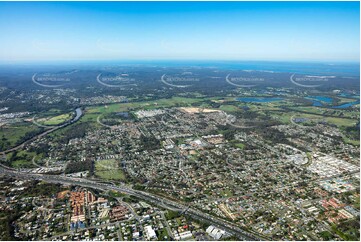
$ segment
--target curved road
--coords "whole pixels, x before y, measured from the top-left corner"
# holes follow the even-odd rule
[[[64,127],[75,122],[79,120],[82,115],[82,111],[81,108],[78,108],[74,111],[76,112],[76,116],[71,120],[59,126],[54,127],[36,136],[25,141],[19,145],[16,146],[7,150],[0,152],[6,154],[17,150],[24,147],[24,145],[28,143],[44,136],[54,131]]]
[[[0,174],[4,174],[22,179],[37,180],[41,180],[52,183],[58,183],[68,185],[74,185],[93,188],[106,191],[114,190],[120,192],[128,194],[165,208],[177,211],[185,211],[183,213],[201,221],[216,225],[218,227],[236,236],[241,240],[253,241],[257,240],[261,240],[261,237],[253,233],[248,232],[225,220],[199,211],[177,202],[155,195],[142,191],[134,190],[128,187],[122,186],[117,186],[113,184],[106,184],[95,181],[82,178],[74,178],[57,175],[51,175],[23,172],[13,169],[2,164],[0,164]],[[28,140],[17,146],[2,152],[4,154],[20,149],[27,143],[44,136],[58,129],[62,128],[79,120],[82,115],[81,108],[76,108],[76,117],[70,121],[62,125],[50,129]]]

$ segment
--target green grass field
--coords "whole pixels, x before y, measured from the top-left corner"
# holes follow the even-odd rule
[[[24,137],[31,132],[35,132],[39,131],[44,128],[39,127],[30,121],[30,117],[27,121],[10,124],[5,125],[1,127],[0,136],[0,150],[5,150],[15,146],[18,143],[25,141]],[[72,118],[73,113],[71,112],[63,114],[59,114],[59,110],[52,109],[52,110],[46,112],[41,114],[40,117],[37,117],[36,120],[39,124],[52,126],[57,125],[63,123]]]
[[[100,114],[126,111],[138,109],[146,109],[167,108],[177,106],[193,106],[191,105],[197,106],[202,104],[203,102],[213,100],[220,98],[221,97],[203,98],[195,98],[177,97],[173,97],[169,99],[162,99],[149,101],[137,102],[121,103],[92,107],[86,108],[86,113],[96,113]]]
[[[327,115],[335,117],[346,118],[359,118],[359,114],[358,110],[354,111],[345,110],[341,109],[322,108],[318,107],[310,106],[303,107],[305,106],[301,106],[299,107],[291,107],[291,109],[297,112],[305,112],[314,114],[319,115]]]
[[[45,125],[58,125],[67,121],[71,119],[72,117],[72,113],[65,113],[67,114],[63,114],[52,117],[47,118],[43,118],[36,121],[39,123]]]
[[[92,122],[96,123],[98,115],[104,115],[117,112],[122,112],[135,110],[139,109],[143,109],[147,110],[161,108],[168,108],[176,106],[192,106],[192,104],[199,103],[203,100],[201,99],[195,98],[173,97],[170,99],[161,99],[154,101],[148,101],[128,103],[121,103],[106,105],[99,106],[86,108],[84,115],[80,120],[80,122]]]
[[[17,153],[15,159],[11,163],[11,167],[18,168],[35,168],[37,167],[33,164],[32,160],[35,156],[35,159],[41,159],[42,155],[41,154],[37,154],[34,152],[30,152],[22,150],[18,152]],[[14,152],[7,154],[7,159],[10,159],[12,156]]]
[[[330,124],[333,124],[339,127],[349,127],[353,126],[357,123],[356,119],[345,118],[331,117],[325,117],[321,115],[314,114],[310,114],[297,112],[291,112],[275,112],[271,114],[272,118],[286,124],[290,124],[291,122],[291,117],[293,116],[296,118],[306,118],[310,119],[311,122],[318,122],[325,121]]]
[[[343,141],[346,143],[356,146],[360,146],[360,140],[353,140],[346,137],[343,137]]]
[[[221,105],[219,109],[226,112],[236,112],[241,110],[236,106],[232,105]]]
[[[237,148],[244,149],[245,145],[242,143],[234,143],[233,145]]]
[[[23,122],[21,123],[17,123],[9,125],[3,126],[1,127],[0,138],[0,147],[4,150],[5,150],[14,146],[15,146],[18,141],[22,140],[22,139],[27,133],[37,131],[41,129],[29,122]]]
[[[355,99],[343,97],[338,97],[340,96],[336,97],[341,101],[338,102],[338,106],[339,105],[346,103],[353,102],[355,101]]]
[[[110,160],[100,160],[95,162],[95,175],[101,178],[108,180],[125,180],[125,176],[122,170],[120,169],[117,161],[113,159],[108,159]]]

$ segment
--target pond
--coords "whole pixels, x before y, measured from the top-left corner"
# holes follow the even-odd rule
[[[322,102],[324,102],[328,104],[332,103],[333,101],[333,99],[329,97],[325,96],[309,96],[305,98],[312,99],[313,103],[312,105],[317,107],[321,107],[323,106]]]
[[[360,100],[358,100],[356,101],[347,103],[336,106],[334,106],[331,108],[340,109],[346,108],[350,107],[354,105],[360,104]]]

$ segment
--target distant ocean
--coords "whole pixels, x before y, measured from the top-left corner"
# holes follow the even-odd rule
[[[354,63],[338,62],[303,62],[259,61],[187,61],[184,60],[180,61],[170,60],[168,61],[120,61],[118,62],[114,61],[106,63],[108,64],[139,65],[173,67],[203,67],[236,70],[262,71],[305,74],[314,75],[333,75],[345,77],[360,77],[360,64],[355,62]]]
[[[65,65],[71,67],[72,65],[85,66],[93,66],[93,67],[105,65],[133,66],[142,67],[140,66],[153,67],[166,67],[189,68],[189,67],[210,68],[233,70],[263,71],[268,72],[291,73],[314,75],[326,75],[331,76],[333,75],[341,77],[360,77],[360,64],[355,62],[351,63],[343,62],[316,62],[272,61],[199,61],[193,60],[189,61],[183,60],[120,60],[113,60],[111,61],[73,61],[37,63],[27,63],[26,67],[41,65],[51,66],[55,64],[58,66]],[[8,68],[9,63],[0,64],[0,68]]]
[[[181,62],[163,62],[158,64],[169,66],[188,66],[211,67],[225,69],[249,70],[258,71],[280,72],[293,73],[303,74],[326,75],[333,75],[347,77],[351,77],[360,76],[360,67],[359,63],[332,63],[310,62],[282,62],[260,61],[215,61],[203,62],[191,61],[187,62],[183,61]]]

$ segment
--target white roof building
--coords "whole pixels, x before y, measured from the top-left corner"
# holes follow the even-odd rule
[[[151,225],[146,226],[144,227],[145,233],[147,237],[148,240],[154,239],[158,239],[157,238],[156,234]]]
[[[210,236],[216,240],[219,240],[225,233],[225,231],[217,228],[212,225],[210,226],[206,229],[206,231]]]

